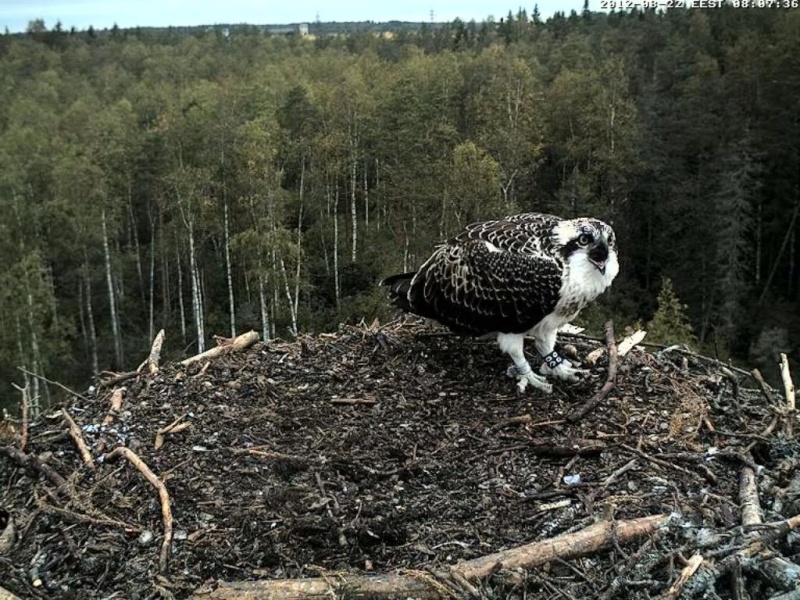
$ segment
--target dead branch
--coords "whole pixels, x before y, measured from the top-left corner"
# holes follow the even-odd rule
[[[795,387],[791,377],[788,361],[786,354],[780,353],[780,372],[784,387],[785,397],[787,405],[787,412],[785,426],[785,432],[788,438],[793,436],[793,425],[795,417]]]
[[[349,398],[334,398],[330,400],[331,404],[338,405],[374,405],[378,403],[378,401],[373,399]]]
[[[20,598],[2,587],[0,587],[0,600],[21,600]]]
[[[125,387],[121,387],[114,390],[111,397],[109,410],[102,423],[104,425],[110,425],[113,421],[115,416],[119,415],[123,399],[127,391]]]
[[[601,521],[582,530],[451,565],[447,572],[435,573],[433,577],[422,577],[418,574],[397,574],[367,577],[339,573],[331,577],[293,580],[289,579],[251,582],[221,582],[216,590],[209,592],[198,591],[191,597],[195,600],[285,600],[340,597],[357,598],[373,598],[383,600],[404,600],[409,597],[436,600],[451,596],[453,592],[436,581],[462,578],[469,582],[476,582],[489,576],[500,569],[529,568],[545,564],[557,558],[566,560],[591,554],[611,546],[615,542],[622,544],[654,533],[668,522],[669,516],[661,514],[627,521]]]
[[[607,445],[603,442],[598,440],[579,438],[531,438],[524,447],[532,453],[538,456],[561,457],[586,456],[595,456],[600,454],[607,449]]]
[[[672,600],[678,597],[686,582],[691,578],[701,565],[704,559],[701,554],[695,554],[689,559],[680,576],[673,584],[660,598],[660,600]]]
[[[129,533],[137,533],[141,531],[141,527],[113,519],[105,516],[99,518],[50,505],[40,499],[37,503],[37,507],[45,513],[58,516],[68,521],[83,523],[94,525],[120,528]]]
[[[161,503],[162,515],[164,526],[164,538],[162,543],[159,561],[159,571],[162,573],[166,572],[169,559],[170,548],[173,536],[173,518],[171,510],[170,499],[166,486],[152,471],[137,454],[128,448],[120,446],[105,456],[108,461],[112,460],[120,456],[124,457],[128,461],[139,470],[148,482],[157,489]]]
[[[740,472],[739,485],[740,483],[739,498],[740,504],[742,525],[746,527],[762,523],[760,509],[760,505],[755,470],[748,466],[743,466]]]
[[[337,574],[330,577],[261,581],[223,582],[216,590],[208,592],[197,592],[191,597],[195,600],[328,600],[334,598],[341,598],[385,600],[404,600],[411,598],[422,600],[437,600],[447,596],[429,582],[432,577],[423,578],[404,574],[390,574],[371,577],[363,576],[341,576]]]
[[[95,463],[87,446],[80,429],[64,406],[61,411],[65,421],[67,424],[69,429],[69,433],[77,447],[84,464],[91,469],[95,469],[96,467]]]
[[[233,352],[237,352],[245,349],[257,342],[260,337],[258,333],[254,331],[250,331],[233,339],[227,338],[217,338],[218,346],[199,354],[186,359],[179,363],[183,366],[188,366],[205,359],[215,358]]]
[[[36,456],[32,454],[28,454],[10,445],[0,446],[0,451],[16,462],[19,466],[32,468],[42,474],[54,484],[59,492],[67,496],[72,496],[71,490],[66,480],[49,465],[45,463]]]
[[[618,368],[618,353],[616,343],[614,337],[614,330],[613,321],[609,320],[605,325],[605,339],[609,354],[609,364],[607,378],[605,383],[601,389],[580,408],[567,416],[567,422],[574,423],[581,419],[604,399],[614,387]]]
[[[161,329],[156,336],[152,345],[150,354],[147,361],[148,369],[151,374],[156,374],[159,370],[160,357],[163,344],[165,337],[165,333],[164,329]]]
[[[623,339],[618,346],[618,357],[621,358],[628,354],[633,348],[641,343],[646,336],[646,331],[640,329]]]
[[[755,368],[750,373],[757,383],[758,383],[763,395],[769,404],[773,404],[773,398],[771,393],[771,389],[764,379],[759,369]]]
[[[22,420],[19,441],[20,450],[24,452],[26,446],[29,433],[29,408],[30,404],[28,394],[28,384],[21,388],[12,382],[12,386],[16,389],[21,392],[22,397],[21,404],[21,413]]]
[[[640,450],[625,444],[620,444],[620,447],[648,461],[663,467],[673,469],[688,475],[694,476],[698,474],[673,463],[654,457]]]
[[[121,373],[117,373],[103,372],[109,375],[106,379],[103,379],[98,382],[98,386],[107,388],[123,382],[137,377],[141,375],[140,371],[137,370],[133,371]]]
[[[301,464],[306,464],[312,462],[311,459],[305,458],[300,456],[284,454],[284,453],[261,450],[257,448],[247,448],[243,449],[233,449],[232,452],[236,455],[246,454],[273,460],[283,460],[289,462]]]
[[[15,368],[20,371],[47,383],[53,385],[82,400],[88,403],[89,399],[84,396],[83,395],[56,381],[51,380],[47,378],[42,375],[29,371],[26,369],[19,366]]]
[[[192,423],[188,422],[180,423],[187,415],[183,414],[170,424],[165,427],[158,429],[155,438],[154,449],[159,450],[163,445],[166,433],[176,433],[192,427]]]

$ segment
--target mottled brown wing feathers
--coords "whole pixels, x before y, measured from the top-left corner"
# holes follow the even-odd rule
[[[520,230],[519,224],[511,228],[507,222],[489,222],[464,232],[446,244],[439,247],[414,278],[409,291],[409,302],[415,313],[436,319],[459,333],[478,335],[498,331],[509,333],[520,333],[528,330],[553,310],[558,300],[562,266],[555,257],[542,253],[538,245],[531,242],[529,235],[516,235]]]

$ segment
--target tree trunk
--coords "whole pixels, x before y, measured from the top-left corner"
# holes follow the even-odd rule
[[[224,196],[223,200],[224,214],[224,239],[228,293],[229,298],[230,322],[231,337],[236,337],[235,301],[232,279],[232,268],[230,250],[229,208],[226,196],[223,191]]]
[[[181,333],[183,342],[185,343],[187,335],[184,300],[183,293],[183,286],[182,267],[180,257],[180,252],[176,244],[177,277],[178,275],[178,291],[179,313]]]
[[[144,285],[140,246],[138,235],[138,228],[133,209],[132,190],[132,184],[129,176],[127,184],[127,195],[131,237],[134,245],[137,270],[141,291],[142,289],[142,301],[144,301]],[[149,339],[153,339],[152,334]]]
[[[112,330],[114,343],[116,366],[121,369],[123,362],[123,358],[120,328],[117,313],[116,302],[111,261],[110,246],[109,246],[106,215],[105,209],[103,209],[101,215],[105,269],[108,291]]]
[[[337,184],[334,196],[333,209],[333,224],[334,230],[333,253],[334,278],[335,290],[335,302],[337,310],[340,308],[340,294],[339,253],[338,251],[339,241],[338,208],[338,202],[339,192]]]
[[[295,316],[298,314],[299,302],[300,282],[302,261],[302,231],[304,212],[304,193],[305,171],[305,160],[303,160],[301,167],[301,173],[299,193],[298,226],[297,224],[297,258],[295,271],[294,292],[294,310]]]
[[[284,289],[287,300],[290,313],[291,325],[291,332],[293,336],[297,336],[297,325],[296,304],[293,298],[290,290],[286,267],[282,254],[279,257],[279,262],[284,285]]]
[[[351,220],[352,234],[351,257],[351,262],[356,262],[357,254],[357,240],[358,236],[357,213],[356,197],[357,179],[357,164],[356,151],[353,146],[351,150]],[[352,140],[350,144],[354,144]]]
[[[87,319],[91,355],[92,371],[95,374],[99,373],[99,366],[97,340],[95,321],[93,310],[91,281],[88,260],[88,254],[84,248],[85,259],[84,266],[84,279],[86,303]]]
[[[271,339],[270,330],[270,321],[269,316],[265,281],[265,277],[263,273],[263,267],[259,264],[258,284],[259,286],[259,299],[262,327],[262,338],[265,342]]]
[[[150,239],[150,254],[149,277],[149,329],[148,331],[150,340],[154,339],[154,300],[155,278],[155,253],[156,249],[155,240],[155,220],[151,212],[150,217],[151,234]]]
[[[368,165],[366,159],[364,161],[363,184],[364,209],[365,221],[365,231],[368,231],[369,227],[369,202],[368,179]]]

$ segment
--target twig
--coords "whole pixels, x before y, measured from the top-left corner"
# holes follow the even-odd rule
[[[694,476],[698,474],[680,466],[654,457],[640,450],[625,444],[620,444],[620,447],[649,461],[660,466],[673,469],[683,473]]]
[[[515,416],[497,423],[488,429],[487,434],[493,433],[500,429],[504,428],[510,425],[519,424],[529,424],[528,429],[542,427],[552,425],[561,425],[567,422],[564,419],[558,420],[543,421],[536,423],[532,423],[534,417],[530,414]]]
[[[21,407],[21,413],[22,421],[19,442],[20,450],[24,452],[27,443],[29,432],[29,409],[28,388],[27,384],[22,388],[13,383],[12,386],[22,393]]]
[[[95,469],[96,465],[87,446],[80,429],[64,406],[61,411],[68,426],[70,435],[75,443],[84,463],[91,469]]]
[[[614,337],[614,330],[613,321],[609,320],[605,325],[605,338],[609,354],[609,364],[607,378],[605,383],[602,388],[579,409],[568,416],[566,421],[574,423],[582,418],[598,404],[603,400],[614,387],[618,368],[618,355],[617,348]]]
[[[112,460],[120,456],[124,457],[128,461],[139,470],[148,482],[157,489],[161,503],[162,515],[164,526],[164,537],[161,548],[159,560],[159,571],[162,573],[166,572],[169,559],[170,548],[173,536],[173,518],[171,510],[169,494],[165,485],[142,460],[139,456],[127,447],[120,446],[115,449],[106,456],[106,460]]]
[[[610,474],[601,484],[601,489],[605,489],[607,487],[612,483],[620,476],[626,472],[634,468],[638,465],[638,461],[634,458],[624,465]]]
[[[378,401],[373,399],[349,398],[334,398],[330,400],[331,404],[340,405],[374,405],[378,403]]]
[[[184,414],[179,417],[170,424],[157,430],[154,445],[154,450],[159,450],[163,445],[166,433],[176,433],[192,427],[192,423],[188,422],[182,423],[180,422],[188,415]]]
[[[287,462],[301,463],[305,464],[311,462],[311,460],[300,456],[284,454],[285,453],[266,451],[255,448],[247,448],[245,449],[233,449],[232,452],[236,455],[246,454],[260,457],[268,459],[289,461]]]
[[[60,383],[56,381],[51,380],[47,378],[42,375],[29,371],[27,369],[17,366],[19,367],[15,367],[20,371],[43,381],[50,384],[58,387],[70,394],[88,403],[90,400],[81,394]]]
[[[113,422],[114,418],[120,411],[123,399],[127,391],[125,387],[121,387],[114,390],[111,397],[109,410],[102,423],[104,425],[109,425]]]
[[[98,382],[98,386],[103,387],[110,387],[117,384],[137,377],[141,375],[140,371],[137,370],[123,373],[108,373],[110,376],[106,379],[101,380]]]
[[[660,600],[672,600],[678,597],[685,584],[694,574],[703,562],[703,557],[699,554],[694,554],[688,561],[677,581],[660,597]]]
[[[48,504],[41,500],[39,500],[36,505],[45,513],[59,516],[69,521],[84,523],[101,526],[118,527],[129,533],[137,533],[141,531],[141,527],[106,517],[99,518],[61,508]]]
[[[27,454],[12,446],[7,445],[5,446],[0,446],[0,451],[19,464],[20,466],[32,468],[42,474],[54,484],[60,492],[67,496],[71,496],[72,492],[66,480],[50,466],[33,454]]]
[[[750,373],[756,381],[758,383],[758,387],[761,388],[761,392],[764,396],[769,404],[772,404],[774,401],[772,397],[772,392],[763,377],[758,369],[753,369]]]
[[[188,366],[207,358],[215,358],[231,352],[235,352],[245,349],[258,341],[260,336],[256,331],[250,331],[233,339],[223,338],[217,338],[218,346],[199,354],[186,359],[179,363],[183,366]]]
[[[782,380],[784,385],[784,389],[787,406],[787,412],[785,426],[785,433],[790,439],[793,435],[793,425],[795,417],[795,387],[791,377],[788,360],[786,354],[780,353],[780,371]]]

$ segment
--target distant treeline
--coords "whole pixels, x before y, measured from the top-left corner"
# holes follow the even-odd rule
[[[377,281],[385,274],[419,266],[437,242],[469,222],[519,211],[546,211],[565,216],[588,214],[612,221],[618,234],[623,269],[610,294],[584,318],[592,326],[613,315],[619,328],[652,319],[660,299],[671,304],[677,333],[688,315],[694,343],[706,351],[759,363],[778,351],[796,351],[800,327],[797,226],[800,200],[800,11],[725,8],[557,15],[547,21],[523,10],[494,21],[397,28],[388,33],[361,30],[347,35],[266,36],[256,27],[65,32],[34,21],[27,34],[0,36],[0,376],[6,399],[11,381],[24,382],[17,366],[66,382],[85,382],[93,371],[136,368],[162,326],[170,350],[177,356],[202,349],[214,334],[232,335],[254,327],[266,337],[333,329],[341,322],[393,317]],[[659,337],[669,342],[669,322],[662,309]]]

